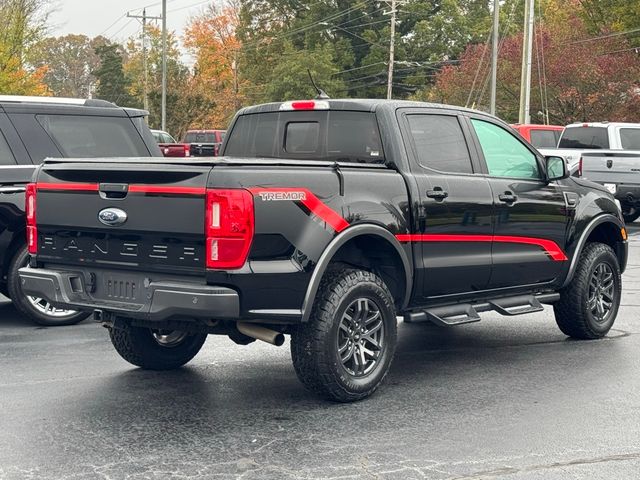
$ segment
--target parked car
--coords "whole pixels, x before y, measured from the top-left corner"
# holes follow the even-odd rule
[[[429,322],[450,327],[480,320],[479,312],[491,310],[509,316],[541,311],[544,304],[554,304],[555,320],[564,334],[581,340],[603,337],[613,325],[621,298],[621,274],[627,263],[627,239],[621,212],[613,197],[602,187],[579,178],[569,178],[564,160],[558,157],[545,158],[503,122],[484,113],[461,108],[415,102],[376,100],[316,100],[276,103],[246,108],[236,115],[220,157],[197,162],[124,159],[87,161],[50,160],[38,168],[27,194],[31,264],[19,271],[24,290],[62,308],[91,309],[107,328],[116,351],[127,361],[144,369],[167,370],[184,365],[198,353],[208,334],[227,335],[239,345],[260,339],[280,346],[289,333],[295,372],[309,389],[336,401],[354,401],[370,395],[387,374],[396,348],[396,315],[403,315],[405,322]]]
[[[626,123],[592,122],[594,123],[577,123],[566,126],[560,138],[556,149],[543,148],[539,150],[545,155],[557,155],[565,158],[572,173],[579,175],[580,159],[585,152],[601,152],[605,149],[616,156],[621,150],[630,151],[640,156],[640,124]]]
[[[179,143],[167,132],[159,130],[150,130],[162,153],[166,157],[190,157],[190,145],[185,143]]]
[[[26,245],[24,203],[26,185],[31,179],[36,166],[47,157],[139,157],[162,156],[144,120],[146,112],[116,106],[106,101],[47,97],[0,96],[0,292],[12,299],[17,310],[25,316],[42,325],[59,325],[75,323],[85,318],[88,314],[54,306],[44,298],[24,295],[21,290],[16,271],[27,263],[28,257]],[[69,213],[77,206],[70,204],[65,207],[65,213]]]
[[[218,156],[227,130],[188,130],[184,138],[184,142],[190,144],[190,152],[191,156],[202,157],[207,157]]]
[[[583,152],[580,162],[580,171],[583,178],[603,185],[621,204],[622,213],[626,223],[634,222],[640,215],[640,181],[637,177],[640,173],[640,153],[604,151]]]
[[[538,148],[556,148],[560,137],[564,127],[555,125],[527,124],[514,124],[512,126],[521,136],[535,147]]]

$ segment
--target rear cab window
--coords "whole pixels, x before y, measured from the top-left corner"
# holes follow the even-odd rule
[[[530,132],[530,142],[534,147],[539,148],[556,148],[558,141],[559,136],[561,132],[557,130],[531,129]]]
[[[577,127],[566,127],[559,143],[558,148],[573,149],[610,149],[607,127],[585,127],[579,126]]]
[[[621,145],[622,149],[629,150],[640,150],[640,128],[622,128],[618,131],[620,132]]]
[[[184,143],[217,143],[215,133],[210,133],[188,132],[185,137]]]
[[[275,158],[366,163],[385,163],[379,129],[374,112],[331,110],[317,110],[315,111],[300,111],[270,112],[240,115],[228,136],[224,154],[228,156],[250,158]]]
[[[35,115],[38,122],[54,142],[62,154],[66,157],[92,158],[99,157],[131,157],[148,156],[149,153],[142,139],[128,118],[73,115],[41,115]]]

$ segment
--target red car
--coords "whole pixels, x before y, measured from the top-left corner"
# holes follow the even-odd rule
[[[225,136],[226,130],[213,129],[211,130],[188,130],[183,141],[191,145],[190,151],[191,156],[206,157],[217,156]]]
[[[171,135],[166,132],[158,130],[151,130],[152,133],[164,157],[190,157],[190,145],[185,143],[178,143]]]
[[[532,124],[514,124],[516,125],[511,125],[518,133],[536,148],[556,148],[561,134],[564,129],[564,126]]]

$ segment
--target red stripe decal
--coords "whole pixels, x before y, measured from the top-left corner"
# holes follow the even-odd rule
[[[142,193],[163,194],[186,195],[206,195],[206,187],[174,187],[166,186],[144,185],[130,185],[128,191],[131,193]]]
[[[532,237],[507,236],[477,235],[420,234],[399,234],[395,237],[401,242],[489,242],[512,243],[535,245],[543,248],[550,257],[555,261],[566,261],[567,257],[560,247],[554,241],[550,240]]]
[[[130,185],[128,189],[129,193],[147,193],[158,194],[181,195],[206,195],[206,187],[177,187],[149,185]],[[86,191],[95,192],[99,191],[99,184],[87,183],[37,183],[37,190],[77,191]]]
[[[301,203],[311,211],[315,215],[324,221],[334,229],[338,233],[347,228],[350,224],[343,217],[328,206],[323,202],[309,190],[304,188],[293,188],[289,187],[283,188],[263,188],[257,187],[248,189],[256,196],[260,196],[264,200],[268,201],[273,200],[284,200],[297,201]],[[289,196],[277,196],[277,194],[289,194]],[[272,199],[268,194],[274,194]]]
[[[37,190],[49,190],[72,191],[99,191],[99,185],[91,183],[37,183]]]

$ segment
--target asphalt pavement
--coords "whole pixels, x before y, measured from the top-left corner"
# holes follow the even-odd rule
[[[280,348],[258,343],[243,348],[222,337],[210,337],[201,353],[187,367],[168,373],[140,371],[120,359],[112,348],[105,329],[90,321],[72,327],[40,328],[21,318],[8,301],[0,298],[0,479],[288,479],[353,478],[392,479],[637,479],[640,472],[640,227],[631,227],[631,258],[624,280],[623,304],[611,334],[601,341],[569,341],[557,328],[550,308],[539,314],[510,318],[485,313],[480,323],[448,329],[416,324],[400,324],[397,356],[385,383],[369,400],[346,405],[325,402],[308,393],[296,379],[287,344]]]

